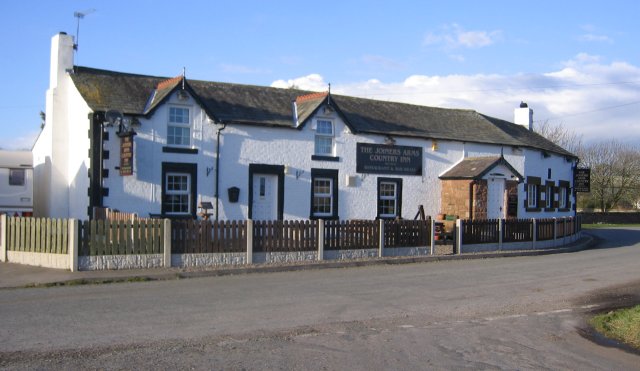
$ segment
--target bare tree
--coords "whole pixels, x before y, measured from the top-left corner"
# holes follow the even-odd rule
[[[567,128],[561,123],[554,124],[547,120],[542,123],[534,123],[534,131],[541,135],[555,144],[574,154],[579,155],[583,147],[582,140],[582,136],[574,131]]]
[[[594,204],[603,212],[609,211],[617,206],[621,200],[627,198],[632,200],[638,197],[638,189],[640,185],[640,152],[639,147],[614,140],[595,143],[584,147],[581,154],[581,167],[591,168],[591,191],[590,196]]]

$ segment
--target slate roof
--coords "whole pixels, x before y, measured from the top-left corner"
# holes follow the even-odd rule
[[[202,106],[210,117],[229,124],[243,124],[295,128],[292,102],[296,101],[300,128],[324,104],[330,99],[332,105],[354,133],[365,133],[492,144],[534,148],[571,157],[576,156],[523,126],[481,114],[473,110],[449,109],[375,100],[292,89],[193,80],[187,79],[184,84],[186,88]],[[173,78],[149,76],[102,70],[76,66],[71,78],[90,108],[95,111],[117,109],[128,115],[149,115],[173,91],[182,86],[182,76]]]
[[[447,180],[465,179],[474,180],[478,180],[482,178],[494,168],[499,165],[504,165],[516,176],[520,179],[524,178],[501,156],[487,156],[483,157],[467,157],[439,177],[440,179]]]

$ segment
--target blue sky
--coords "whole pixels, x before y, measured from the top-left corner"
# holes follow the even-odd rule
[[[78,65],[135,73],[172,77],[186,69],[187,78],[271,86],[295,86],[315,90],[325,90],[330,82],[334,93],[434,106],[464,108],[512,121],[514,109],[523,99],[534,109],[534,120],[559,123],[584,136],[585,141],[613,138],[637,142],[640,138],[640,31],[637,20],[640,9],[639,1],[547,1],[525,2],[499,1],[299,1],[119,1],[61,1],[0,1],[2,35],[0,63],[5,83],[0,93],[0,147],[5,149],[30,148],[40,128],[39,112],[45,109],[45,93],[48,85],[50,40],[59,30],[76,35],[75,11],[88,11],[80,23],[79,48],[75,61]]]

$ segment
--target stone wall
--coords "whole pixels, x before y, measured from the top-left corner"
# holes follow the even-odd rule
[[[469,219],[469,195],[470,189],[469,189],[471,181],[467,180],[442,180],[441,203],[442,207],[440,212],[449,215],[454,215],[465,219]]]
[[[487,180],[478,180],[480,181],[475,181],[473,189],[473,219],[487,219],[488,185]]]

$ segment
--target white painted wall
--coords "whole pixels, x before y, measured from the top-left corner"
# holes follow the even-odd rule
[[[62,33],[52,37],[51,55],[50,86],[46,94],[46,116],[45,125],[33,148],[34,171],[35,181],[34,214],[38,216],[87,218],[88,197],[87,192],[89,184],[88,172],[89,162],[88,156],[89,144],[88,132],[89,128],[88,115],[91,111],[73,84],[70,76],[73,66],[73,37]]]
[[[249,183],[249,164],[286,165],[289,170],[284,183],[284,219],[307,219],[310,215],[311,168],[334,169],[339,170],[339,207],[338,214],[341,219],[374,219],[377,214],[377,177],[403,178],[402,218],[413,218],[418,210],[418,205],[424,205],[426,214],[434,215],[440,212],[441,182],[438,177],[466,156],[471,157],[504,155],[505,159],[520,173],[542,177],[546,175],[547,167],[551,166],[561,180],[570,180],[570,164],[557,155],[544,160],[538,150],[513,150],[509,147],[439,140],[437,150],[432,150],[431,140],[395,137],[397,145],[422,147],[424,156],[423,176],[356,174],[356,143],[384,143],[384,137],[377,135],[354,135],[336,114],[321,117],[333,119],[336,124],[335,155],[341,158],[339,162],[313,161],[315,132],[311,121],[301,129],[271,128],[246,125],[229,125],[221,134],[220,177],[220,219],[244,219],[248,217]],[[162,148],[166,142],[168,104],[163,105],[148,119],[142,119],[134,140],[135,159],[133,176],[120,177],[116,168],[119,164],[119,141],[113,127],[107,147],[113,156],[104,163],[111,173],[105,184],[110,190],[110,195],[104,199],[106,206],[146,216],[150,213],[159,213],[161,208],[161,165],[162,161],[196,163],[198,167],[198,185],[199,201],[211,201],[215,206],[215,127],[207,118],[205,113],[190,99],[195,124],[193,134],[193,147],[199,149],[198,155],[163,153]],[[519,217],[547,217],[546,213],[527,213],[523,208],[524,187],[520,185]],[[232,203],[228,201],[227,189],[234,186],[240,188],[239,202]],[[352,187],[345,185],[348,175],[357,176],[356,186]],[[174,96],[169,99],[169,104],[184,104]]]

